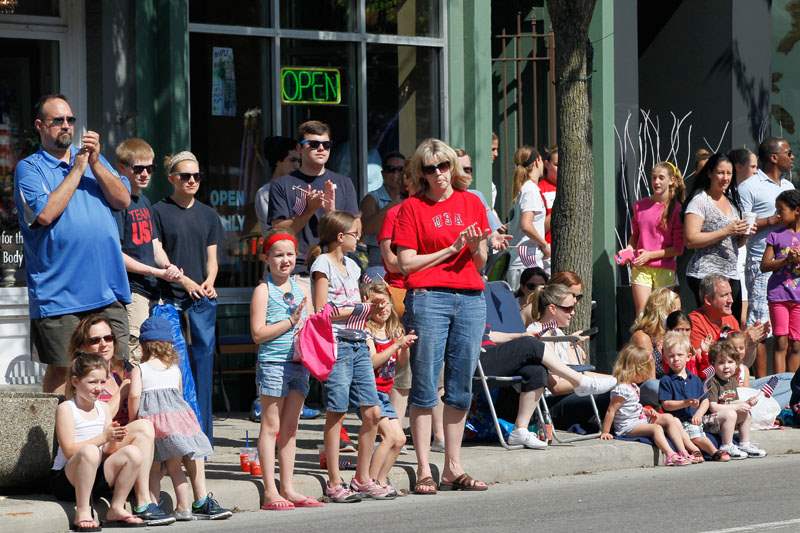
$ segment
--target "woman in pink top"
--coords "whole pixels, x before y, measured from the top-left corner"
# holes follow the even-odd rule
[[[676,285],[676,257],[682,254],[684,248],[683,237],[683,227],[680,215],[682,202],[685,194],[685,187],[681,173],[673,163],[661,162],[652,167],[651,178],[652,196],[640,200],[634,204],[632,222],[632,232],[628,247],[636,253],[631,274],[631,283],[636,317],[643,310],[652,290],[664,287],[672,287]]]

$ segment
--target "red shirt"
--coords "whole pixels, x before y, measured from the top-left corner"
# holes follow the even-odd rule
[[[422,195],[409,198],[401,204],[394,231],[393,242],[395,246],[416,250],[419,255],[433,254],[453,244],[461,232],[474,223],[484,231],[489,231],[486,210],[478,197],[466,191],[454,190],[453,194],[444,201],[435,202]],[[411,273],[407,278],[408,289],[429,288],[445,288],[467,290],[483,290],[484,282],[472,259],[472,255],[468,246],[464,246],[457,254],[453,254],[440,264]]]
[[[393,387],[396,370],[396,359],[397,351],[383,365],[375,370],[375,381],[377,390],[384,393],[389,394]],[[392,347],[394,343],[394,339],[378,339],[374,337],[373,338],[377,354]]]
[[[377,236],[377,241],[379,245],[384,240],[391,240],[393,235],[398,214],[402,203],[392,207],[386,212],[383,224]],[[402,274],[389,272],[385,262],[383,261],[386,272],[384,279],[389,286],[402,289],[406,289],[406,282],[405,278]],[[396,248],[393,244],[391,249],[395,250]]]
[[[688,316],[692,326],[692,330],[690,338],[692,347],[699,350],[703,340],[709,335],[716,341],[720,338],[721,328],[724,326],[728,326],[732,332],[740,331],[740,327],[738,322],[733,315],[727,315],[722,317],[720,326],[716,324],[709,319],[707,315],[701,312],[702,308],[691,312]]]
[[[546,210],[546,217],[551,215],[557,189],[556,184],[552,183],[543,177],[543,178],[539,180],[538,185]],[[545,239],[547,243],[551,243],[551,232],[546,230]]]

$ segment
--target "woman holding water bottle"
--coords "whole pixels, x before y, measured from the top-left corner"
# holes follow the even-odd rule
[[[739,247],[751,232],[753,224],[743,219],[736,183],[735,169],[730,159],[724,154],[718,153],[711,156],[706,164],[696,176],[683,213],[684,219],[684,239],[687,248],[695,250],[695,254],[690,260],[686,270],[687,282],[695,297],[698,306],[703,304],[699,293],[700,281],[708,275],[717,274],[728,277],[733,293],[733,317],[741,317],[741,287],[737,264]]]

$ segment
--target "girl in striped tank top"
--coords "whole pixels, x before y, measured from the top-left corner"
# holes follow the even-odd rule
[[[292,275],[296,261],[297,239],[288,233],[276,231],[266,237],[263,249],[268,271],[265,278],[254,290],[251,302],[250,315],[251,336],[259,345],[256,378],[262,410],[258,448],[264,486],[264,503],[261,509],[281,511],[302,507],[318,507],[323,503],[295,491],[292,480],[296,450],[296,435],[301,410],[309,388],[309,372],[302,364],[294,361],[294,338],[299,328],[298,324],[310,309],[311,298]],[[275,484],[275,459],[276,441],[280,468],[280,492]]]
[[[373,304],[387,303],[367,323],[368,336],[367,341],[375,373],[375,380],[381,411],[378,427],[378,433],[381,437],[381,445],[375,450],[370,467],[370,475],[378,484],[396,494],[396,491],[388,479],[388,475],[403,447],[406,441],[400,418],[406,413],[397,413],[391,402],[390,394],[393,387],[396,370],[409,364],[409,347],[417,338],[413,331],[406,335],[399,318],[391,302],[391,297],[388,286],[384,281],[380,280],[361,286],[361,292],[364,299]]]

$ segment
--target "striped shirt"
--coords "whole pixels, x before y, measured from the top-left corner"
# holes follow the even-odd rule
[[[271,276],[267,274],[268,299],[265,311],[265,319],[267,324],[272,324],[289,319],[295,306],[300,305],[304,297],[304,293],[293,277],[290,277],[291,291],[286,293],[273,283]],[[293,342],[297,324],[275,338],[259,344],[258,357],[259,362],[291,362],[293,358]]]

